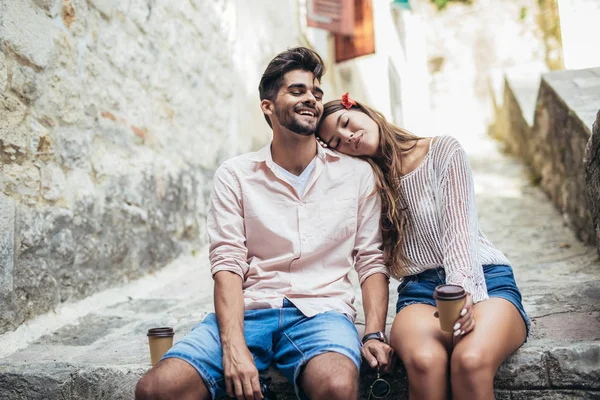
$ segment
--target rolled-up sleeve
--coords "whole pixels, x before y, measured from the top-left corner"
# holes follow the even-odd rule
[[[213,180],[213,187],[210,198],[209,205],[207,227],[210,242],[209,253],[211,272],[213,276],[220,271],[230,271],[239,275],[243,279],[248,270],[247,257],[248,251],[246,245],[241,188],[239,182],[227,165],[223,164],[215,173]]]
[[[381,199],[379,194],[375,190],[375,179],[372,171],[370,169],[363,171],[363,176],[360,182],[360,195],[357,212],[357,231],[354,249],[355,264],[355,268],[361,285],[369,276],[380,272],[389,278],[389,271],[384,262],[382,247],[382,236],[380,227],[381,207]]]

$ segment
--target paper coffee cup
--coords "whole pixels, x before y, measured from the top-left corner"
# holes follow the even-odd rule
[[[165,353],[172,347],[173,343],[174,332],[172,328],[168,327],[162,327],[160,328],[155,328],[149,329],[147,335],[150,349],[151,363],[152,366],[156,365],[160,360]]]
[[[441,330],[449,333],[453,331],[453,327],[460,316],[460,313],[464,306],[466,299],[466,292],[461,286],[448,284],[446,285],[440,285],[435,288],[433,296],[436,301]]]

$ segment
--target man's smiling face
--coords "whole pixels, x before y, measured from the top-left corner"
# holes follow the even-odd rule
[[[313,73],[305,70],[294,70],[284,74],[284,80],[274,103],[274,115],[280,125],[295,133],[307,136],[315,134],[317,129],[318,123],[323,111],[323,92],[317,79],[315,79]]]

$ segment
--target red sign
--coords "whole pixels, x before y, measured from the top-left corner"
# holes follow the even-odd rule
[[[345,35],[353,35],[355,24],[354,0],[307,0],[307,26],[324,29],[330,32]]]
[[[340,62],[375,53],[374,19],[373,12],[372,0],[354,0],[354,31],[352,35],[335,34],[335,42],[336,62]]]

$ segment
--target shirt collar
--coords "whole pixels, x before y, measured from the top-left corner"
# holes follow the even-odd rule
[[[253,154],[250,158],[251,161],[258,162],[263,162],[270,166],[273,162],[271,147],[272,142],[269,142],[266,146],[261,149]],[[327,157],[329,157],[335,160],[340,158],[339,154],[328,148],[324,148],[316,143],[317,149],[317,157],[324,162],[326,161]]]

